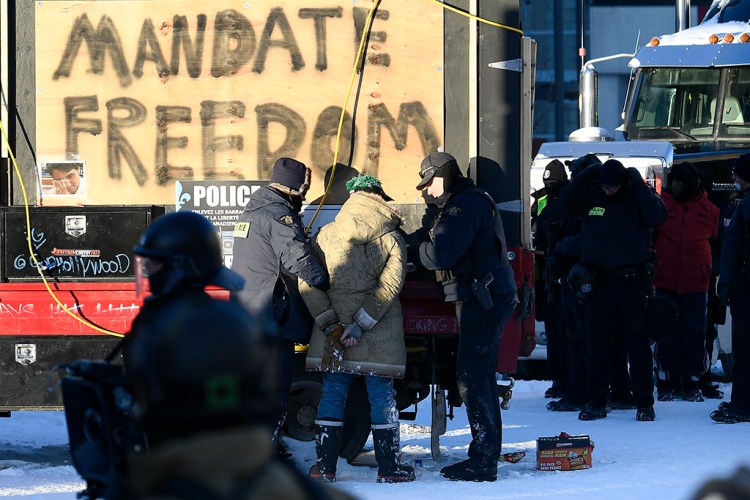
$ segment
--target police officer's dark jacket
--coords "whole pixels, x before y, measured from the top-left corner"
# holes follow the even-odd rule
[[[750,281],[750,201],[749,190],[742,190],[741,199],[723,235],[719,273],[720,277],[720,285],[732,288],[741,285],[747,285]]]
[[[513,272],[508,262],[505,240],[500,240],[495,231],[495,217],[499,217],[494,202],[488,193],[477,187],[471,179],[465,179],[448,189],[447,201],[433,224],[430,234],[431,241],[421,243],[419,250],[420,261],[427,269],[436,270],[447,302],[469,300],[472,296],[470,282],[472,278],[478,278],[491,272],[494,278],[489,288],[493,295],[501,295],[517,292]]]
[[[634,182],[629,179],[625,180],[616,194],[608,197],[601,189],[588,190],[586,179],[579,174],[560,193],[558,210],[562,216],[582,215],[581,254],[583,263],[606,269],[617,270],[644,265],[653,261],[652,240],[653,230],[667,218],[667,211],[660,197],[643,181]]]
[[[311,330],[312,320],[297,290],[297,276],[312,286],[326,288],[328,281],[328,273],[312,253],[300,216],[287,196],[265,185],[253,193],[235,227],[234,236],[234,253],[232,269],[246,279],[245,289],[237,293],[239,301],[252,312],[276,319],[281,337],[298,342],[307,342]],[[276,299],[274,308],[274,294]]]

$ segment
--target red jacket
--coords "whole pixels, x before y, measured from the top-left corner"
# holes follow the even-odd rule
[[[685,201],[678,201],[671,195],[664,191],[661,196],[668,211],[668,219],[657,228],[654,248],[656,253],[656,264],[653,281],[654,286],[672,291],[679,294],[707,292],[712,266],[712,257],[709,238],[717,238],[719,209],[709,201],[705,192],[698,196]]]

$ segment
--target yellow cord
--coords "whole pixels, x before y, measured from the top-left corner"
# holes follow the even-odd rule
[[[305,234],[309,234],[310,231],[333,183],[336,167],[338,160],[342,130],[346,112],[354,83],[363,53],[364,53],[365,41],[368,35],[374,14],[381,0],[375,0],[370,8],[362,34],[352,72],[344,104],[341,111],[337,132],[336,143],[332,168],[331,175],[320,202],[310,222],[305,230]]]
[[[31,230],[29,204],[27,193],[20,170],[10,144],[2,122],[0,119],[0,131],[6,145],[22,190],[24,202],[27,233],[26,238],[30,255],[43,282],[48,292],[62,309],[65,312],[76,320],[92,329],[105,334],[124,338],[124,334],[102,328],[94,324],[69,310],[58,298],[50,286],[35,255],[31,239]]]
[[[482,18],[466,12],[451,5],[445,3],[439,0],[430,0],[433,2],[443,7],[443,8],[464,16],[489,25],[500,28],[509,30],[518,33],[523,36],[524,34],[522,30]]]

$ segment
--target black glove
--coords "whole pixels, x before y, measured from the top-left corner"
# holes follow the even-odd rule
[[[352,323],[346,326],[341,336],[341,340],[345,340],[346,338],[350,337],[358,341],[362,338],[363,330],[356,322],[352,322]]]
[[[581,182],[585,184],[589,184],[593,182],[598,178],[600,170],[601,164],[592,164],[580,172],[577,177]]]
[[[719,282],[717,289],[718,296],[721,303],[727,306],[731,306],[732,286],[730,285]]]
[[[633,167],[626,168],[627,175],[633,186],[637,186],[644,183],[644,180],[640,173],[637,169]]]

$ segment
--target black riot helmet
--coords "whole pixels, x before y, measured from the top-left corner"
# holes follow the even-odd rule
[[[150,322],[147,327],[150,331],[140,337],[149,339],[146,348],[135,350],[128,374],[132,382],[134,402],[133,416],[141,423],[152,444],[192,435],[208,430],[230,428],[247,425],[269,425],[278,408],[277,370],[274,361],[276,357],[274,338],[268,335],[263,323],[255,319],[239,303],[215,299],[207,300],[199,294],[182,294],[169,303],[161,312],[161,322]]]
[[[244,279],[223,265],[222,248],[217,231],[207,218],[195,212],[181,211],[159,217],[144,232],[134,250],[137,260],[138,285],[141,285],[143,275],[148,278],[152,296],[159,297],[180,288],[214,285],[231,290],[240,290],[244,284]]]

